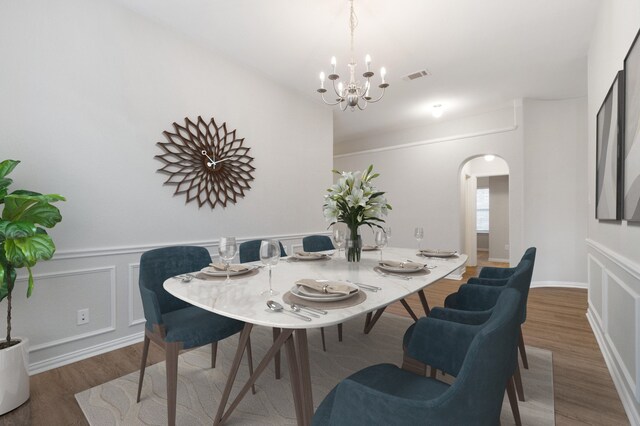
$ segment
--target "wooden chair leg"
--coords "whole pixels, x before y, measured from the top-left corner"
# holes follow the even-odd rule
[[[519,411],[517,398],[514,386],[514,382],[512,376],[507,380],[506,389],[512,411],[513,413],[516,426],[521,426],[522,424]]]
[[[141,402],[140,401],[141,392],[146,365],[147,360],[150,341],[149,337],[145,334],[143,346],[142,357],[140,369],[139,382],[138,386],[137,399],[137,403]]]
[[[167,342],[165,347],[166,357],[167,395],[168,419],[168,426],[175,426],[176,422],[176,411],[177,389],[177,378],[178,356],[180,349],[180,344],[173,342]]]
[[[339,342],[342,342],[343,340],[343,324],[341,323],[337,325],[338,331],[338,336]]]
[[[281,377],[281,367],[280,354],[280,350],[278,350],[275,355],[274,357],[275,371],[275,377],[278,381]],[[273,328],[273,341],[275,342],[280,334],[280,329],[278,328]]]
[[[211,345],[211,368],[215,368],[216,366],[217,352],[218,342],[213,342]]]
[[[518,397],[519,400],[523,402],[525,401],[524,393],[521,376],[519,367],[516,363],[516,368],[515,372],[513,376],[514,381],[516,390]]]
[[[523,366],[526,370],[527,369],[529,368],[528,363],[526,352],[525,345],[523,338],[522,327],[520,327],[519,341],[518,344],[520,353],[522,360]]]
[[[325,336],[324,327],[321,327],[320,331],[321,333],[322,347],[324,352],[326,352],[326,347]]]
[[[251,340],[249,335],[246,346],[247,357],[249,372],[249,376],[251,377],[254,371],[253,367],[252,352]],[[252,394],[256,394],[255,385],[254,383],[252,386]]]

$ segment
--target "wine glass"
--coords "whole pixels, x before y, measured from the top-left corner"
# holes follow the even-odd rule
[[[423,239],[424,235],[424,231],[422,227],[416,227],[414,231],[414,236],[418,243],[418,251],[420,251],[421,247],[421,240]]]
[[[378,248],[380,248],[380,260],[382,260],[382,250],[386,245],[388,240],[388,236],[384,230],[377,230],[375,233],[375,243]]]
[[[346,233],[343,229],[335,228],[333,234],[333,239],[335,244],[338,249],[338,256],[340,256],[340,251],[341,249],[344,245],[346,241]]]
[[[390,241],[392,237],[392,229],[390,226],[386,228],[386,234],[387,244],[390,244]]]
[[[269,270],[269,289],[262,292],[261,295],[267,295],[273,296],[278,294],[278,292],[272,289],[272,266],[275,266],[278,262],[280,258],[280,246],[279,241],[272,239],[270,240],[262,240],[260,247],[260,259],[262,263],[268,266]]]
[[[227,275],[225,283],[230,283],[230,277],[229,273],[230,263],[236,255],[237,251],[237,245],[235,237],[221,237],[219,242],[218,251],[220,256],[224,263]]]

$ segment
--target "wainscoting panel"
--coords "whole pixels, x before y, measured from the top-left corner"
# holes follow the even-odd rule
[[[588,255],[589,303],[587,316],[626,412],[632,425],[640,425],[640,265],[616,253],[597,242],[587,239]]]
[[[34,275],[35,285],[31,298],[26,299],[27,277],[19,277],[16,284],[16,289],[14,293],[12,323],[15,335],[22,334],[28,335],[30,342],[30,352],[35,352],[113,331],[116,327],[116,290],[115,265],[106,267],[78,270],[72,270]],[[77,311],[81,309],[89,309],[89,323],[77,326]],[[33,326],[26,330],[26,323]]]
[[[593,255],[588,255],[588,280],[589,286],[588,297],[590,305],[592,305],[597,312],[602,312],[603,284],[602,286],[603,280],[604,268],[601,262],[599,262]]]

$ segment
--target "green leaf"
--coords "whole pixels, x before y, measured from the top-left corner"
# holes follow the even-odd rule
[[[32,223],[28,222],[5,222],[9,224],[3,228],[4,238],[9,239],[16,239],[29,237],[35,235],[37,230],[36,226]]]
[[[3,178],[9,174],[20,162],[21,161],[15,160],[5,160],[1,162],[0,163],[0,178]]]
[[[58,194],[40,195],[17,195],[13,193],[5,197],[5,206],[2,219],[17,222],[15,221],[30,222],[47,227],[52,227],[62,219],[61,215],[58,209],[49,203],[65,199]]]
[[[9,277],[7,277],[4,266],[0,270],[0,301],[2,301],[8,294],[10,290],[10,282],[12,287],[15,281],[16,277],[16,273],[15,269],[11,268],[9,270]]]
[[[33,236],[14,240],[6,240],[4,243],[5,252],[8,262],[16,268],[27,267],[32,267],[40,260],[47,260],[51,258],[55,251],[55,246],[49,235],[37,233]]]

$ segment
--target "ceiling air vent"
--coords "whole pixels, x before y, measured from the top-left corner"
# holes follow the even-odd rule
[[[423,77],[431,75],[430,71],[426,69],[423,69],[409,74],[403,77],[402,79],[406,81],[410,81]]]

